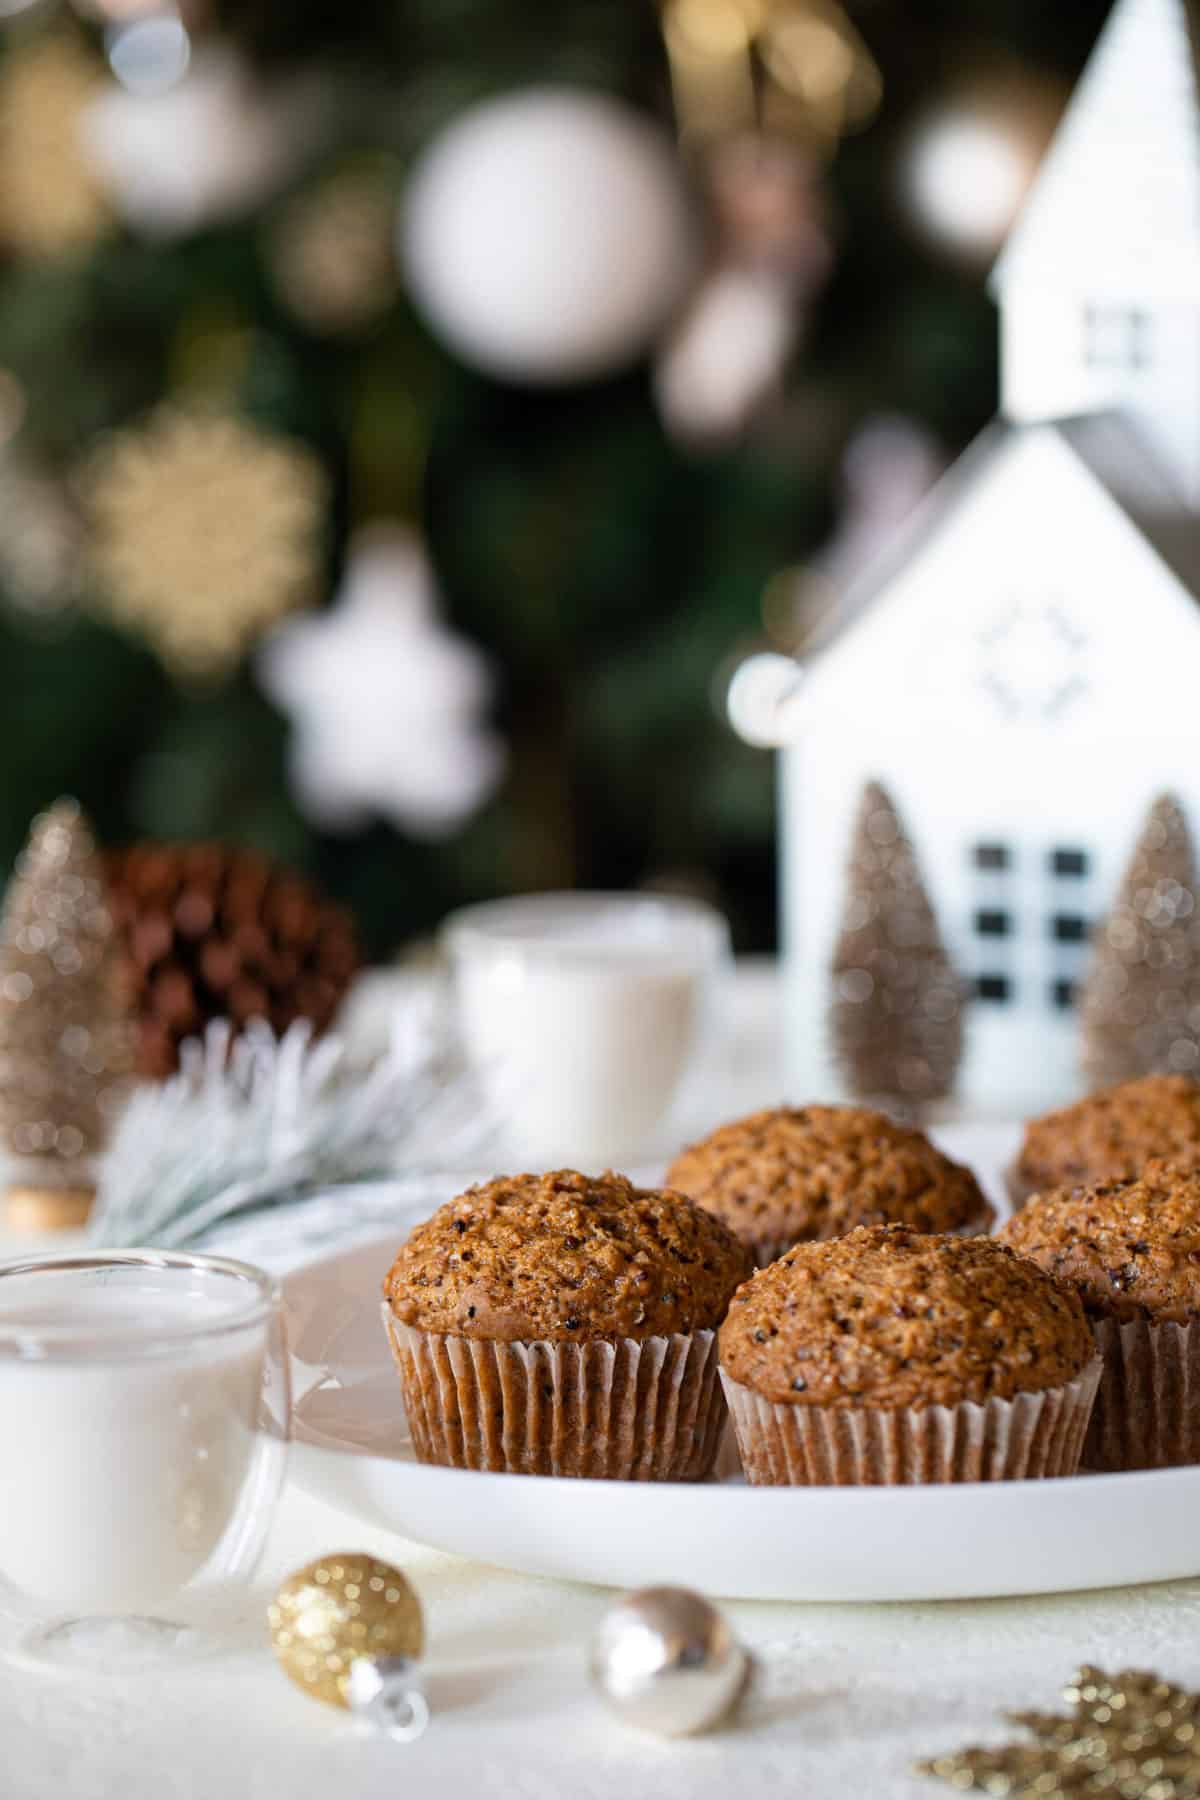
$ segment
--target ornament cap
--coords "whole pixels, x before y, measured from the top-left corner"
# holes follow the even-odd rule
[[[362,1657],[353,1663],[345,1682],[346,1701],[350,1711],[381,1734],[397,1742],[413,1742],[424,1733],[430,1721],[431,1713],[415,1658],[406,1656]]]

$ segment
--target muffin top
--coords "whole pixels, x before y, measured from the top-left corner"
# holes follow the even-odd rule
[[[837,1407],[901,1408],[984,1400],[1061,1385],[1079,1375],[1096,1351],[1079,1299],[1070,1289],[993,1239],[926,1235],[898,1225],[858,1228],[839,1240],[798,1245],[738,1289],[719,1337],[721,1364],[734,1379],[770,1401]]]
[[[412,1232],[385,1279],[384,1292],[399,1320],[427,1331],[502,1341],[642,1338],[716,1327],[749,1266],[745,1251],[726,1226],[675,1192],[638,1189],[620,1175],[586,1176],[573,1171],[496,1178],[449,1201]]]
[[[859,1225],[901,1222],[925,1231],[943,1232],[990,1225],[993,1213],[970,1170],[941,1154],[922,1133],[866,1108],[814,1105],[764,1110],[722,1127],[681,1154],[668,1171],[668,1182],[722,1219],[748,1241],[785,1244],[840,1236]]]
[[[1000,1237],[1019,1252],[1074,1286],[1090,1315],[1122,1320],[1144,1318],[1184,1323],[1200,1314],[1200,1173],[1152,1158],[1138,1178],[1048,1191],[1037,1195],[1003,1227]]]
[[[1160,1156],[1181,1164],[1200,1163],[1200,1084],[1188,1075],[1151,1075],[1096,1092],[1083,1100],[1028,1123],[1016,1169],[1019,1180],[1030,1191],[1076,1184],[1089,1184],[1137,1176],[1150,1157]]]

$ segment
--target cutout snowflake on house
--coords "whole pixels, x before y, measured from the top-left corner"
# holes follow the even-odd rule
[[[924,500],[880,559],[844,592],[816,653],[811,650],[781,763],[792,1082],[805,1094],[836,1089],[827,1016],[853,821],[867,782],[884,782],[911,836],[948,954],[974,990],[958,1094],[973,1107],[999,1113],[1048,1105],[1080,1088],[1077,989],[1087,973],[1091,932],[1107,915],[1149,807],[1166,790],[1200,829],[1200,769],[1193,723],[1200,673],[1200,100],[1196,49],[1184,0],[1117,0],[992,278],[1001,326],[1001,413]]]

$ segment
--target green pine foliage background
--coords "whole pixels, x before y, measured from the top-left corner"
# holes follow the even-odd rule
[[[485,647],[500,672],[499,725],[512,750],[508,780],[479,816],[446,844],[417,844],[383,824],[348,838],[316,835],[295,809],[284,773],[286,726],[244,670],[217,688],[181,690],[144,647],[85,615],[40,627],[0,602],[0,865],[11,862],[37,809],[63,791],[76,792],[106,838],[215,836],[255,844],[314,873],[357,910],[371,951],[386,955],[462,900],[528,887],[686,880],[727,907],[742,947],[767,947],[775,929],[772,759],[739,743],[719,716],[713,683],[732,653],[761,637],[761,594],[773,572],[810,554],[831,525],[837,456],[856,421],[877,410],[902,410],[929,424],[954,451],[995,406],[995,322],[983,283],[922,248],[895,198],[896,149],[910,117],[983,57],[1073,80],[1103,18],[1105,0],[1050,7],[1042,0],[852,0],[849,10],[884,72],[885,104],[875,125],[844,144],[828,176],[839,257],[781,404],[739,447],[706,457],[676,448],[660,426],[645,367],[588,387],[536,392],[497,384],[456,363],[401,300],[381,326],[351,342],[313,337],[281,305],[265,269],[265,240],[286,193],[264,215],[163,245],[117,233],[83,261],[0,270],[0,362],[28,392],[23,442],[41,463],[68,470],[106,429],[131,419],[183,382],[230,378],[221,358],[232,333],[244,348],[233,381],[245,414],[311,443],[331,471],[334,496],[329,592],[351,522],[390,513],[420,514],[453,624]],[[611,89],[667,116],[668,84],[654,7],[645,0],[218,0],[218,22],[266,72],[303,61],[373,97],[371,139],[344,138],[334,158],[369,148],[405,161],[465,101],[530,80],[574,80]]]

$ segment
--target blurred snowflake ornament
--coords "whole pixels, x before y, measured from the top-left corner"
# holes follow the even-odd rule
[[[136,92],[114,83],[90,105],[81,123],[96,171],[120,214],[132,228],[152,237],[175,237],[243,213],[266,201],[286,183],[323,137],[328,121],[328,95],[323,85],[298,76],[264,87],[229,48],[209,47],[194,54],[183,78],[162,91]]]
[[[19,255],[38,261],[87,251],[109,226],[110,210],[80,134],[90,106],[106,82],[102,65],[70,35],[56,32],[11,50],[0,65],[0,239]]]
[[[168,405],[101,445],[84,471],[83,491],[91,528],[91,558],[106,609],[118,622],[139,631],[173,671],[186,677],[215,677],[229,671],[268,625],[313,596],[327,485],[318,459],[305,448],[229,415],[188,413]]]
[[[269,244],[269,263],[275,286],[288,309],[308,328],[322,334],[350,334],[367,328],[386,312],[396,297],[398,278],[393,245],[395,193],[385,164],[364,161],[337,171],[288,205]]]
[[[431,570],[420,542],[410,530],[379,525],[365,530],[353,545],[342,590],[329,611],[284,625],[263,647],[257,660],[264,689],[293,720],[292,777],[301,805],[320,826],[350,831],[380,813],[415,836],[438,838],[451,832],[481,804],[498,779],[504,761],[501,745],[481,722],[490,687],[485,661],[473,646],[449,632],[440,620]]]

